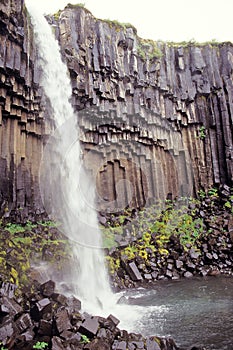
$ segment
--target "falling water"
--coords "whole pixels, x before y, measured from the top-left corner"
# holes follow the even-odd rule
[[[73,110],[70,100],[72,92],[66,66],[62,61],[58,43],[55,39],[50,27],[41,12],[32,5],[32,1],[26,0],[27,8],[30,14],[31,20],[33,26],[38,60],[37,64],[41,73],[41,84],[50,105],[56,131],[49,139],[48,145],[45,149],[41,169],[42,187],[45,206],[48,210],[52,199],[51,213],[58,215],[58,219],[62,224],[62,230],[72,243],[75,261],[72,273],[75,291],[83,303],[84,307],[87,311],[95,312],[106,307],[106,302],[111,303],[114,299],[110,289],[104,263],[101,239],[94,202],[95,192],[94,186],[82,164],[77,122],[77,117]],[[53,150],[52,156],[50,150]]]

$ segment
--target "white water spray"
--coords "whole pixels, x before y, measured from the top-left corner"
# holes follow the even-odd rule
[[[35,40],[39,58],[38,64],[41,71],[41,85],[50,103],[56,130],[54,134],[50,139],[44,153],[42,171],[42,186],[45,206],[52,201],[52,212],[59,215],[58,219],[62,224],[62,230],[73,243],[73,251],[75,262],[72,273],[75,292],[82,301],[84,309],[93,312],[103,309],[108,308],[114,299],[110,289],[103,257],[101,237],[94,204],[95,191],[92,183],[84,169],[81,159],[81,151],[78,134],[77,119],[70,102],[72,92],[66,66],[61,59],[60,50],[49,25],[44,17],[31,1],[27,0],[26,2],[34,30]],[[53,154],[50,153],[52,143]],[[48,180],[50,173],[52,180]]]

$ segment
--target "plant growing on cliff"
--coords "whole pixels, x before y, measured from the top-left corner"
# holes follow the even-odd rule
[[[59,19],[60,15],[62,11],[63,10],[59,10],[54,14],[53,15],[54,18],[57,22]]]
[[[71,9],[74,8],[79,8],[77,7],[85,8],[85,3],[80,3],[74,4],[68,3],[66,7],[71,8]]]
[[[155,58],[160,58],[164,55],[158,46],[158,45],[155,41],[148,39],[147,40],[145,39],[139,38],[138,41],[137,51],[139,56],[140,57],[144,60],[148,59],[151,60]]]
[[[124,31],[128,28],[132,28],[135,34],[137,33],[137,29],[130,23],[119,22],[118,20],[102,19],[98,19],[102,22],[107,23],[110,27],[111,28],[115,27],[117,31],[121,30],[125,30]]]
[[[202,140],[204,140],[206,137],[206,130],[205,126],[201,126],[199,129],[198,133],[198,137]]]

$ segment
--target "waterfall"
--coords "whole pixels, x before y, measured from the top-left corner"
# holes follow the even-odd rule
[[[41,168],[42,188],[45,206],[61,223],[62,231],[72,242],[74,261],[71,273],[76,295],[81,299],[84,309],[91,312],[97,312],[110,306],[114,299],[110,289],[103,257],[101,236],[98,224],[94,201],[95,195],[95,187],[91,179],[85,170],[82,161],[77,122],[77,116],[74,112],[70,101],[72,93],[67,67],[62,61],[58,43],[55,39],[50,26],[39,9],[34,7],[33,1],[27,0],[26,3],[33,27],[37,53],[37,68],[41,76],[40,82],[47,99],[46,107],[51,113],[51,118],[54,122],[55,130],[54,134],[50,136],[48,143],[45,149]]]

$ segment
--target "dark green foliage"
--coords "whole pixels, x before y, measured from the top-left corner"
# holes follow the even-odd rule
[[[28,272],[31,266],[31,261],[35,261],[48,260],[52,262],[64,259],[68,256],[67,250],[68,243],[66,239],[64,239],[56,228],[57,224],[50,222],[52,221],[38,223],[34,224],[29,221],[25,224],[5,223],[0,222],[0,273],[3,280],[12,282],[18,285],[28,283]]]

